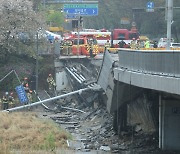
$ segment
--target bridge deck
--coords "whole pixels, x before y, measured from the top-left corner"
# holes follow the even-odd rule
[[[123,49],[118,52],[119,58],[119,67],[114,69],[114,74],[115,80],[117,80],[125,83],[134,85],[139,87],[157,90],[180,95],[180,51],[139,51],[135,51]]]

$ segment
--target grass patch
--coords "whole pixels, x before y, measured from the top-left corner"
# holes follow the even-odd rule
[[[67,148],[66,140],[71,138],[70,134],[68,134],[65,130],[61,129],[54,123],[50,120],[47,120],[39,119],[35,113],[33,113],[27,112],[29,113],[22,112],[6,113],[2,112],[4,113],[0,113],[0,120],[1,118],[0,127],[0,149],[6,153],[8,153],[8,151],[15,150],[48,150],[52,151],[58,148]]]

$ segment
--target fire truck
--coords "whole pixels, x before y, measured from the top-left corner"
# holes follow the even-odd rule
[[[79,34],[81,36],[86,36],[91,35],[95,37],[96,37],[98,45],[100,46],[104,46],[104,45],[107,41],[108,39],[111,43],[111,47],[117,48],[119,47],[118,44],[121,40],[125,40],[123,41],[127,44],[129,43],[134,39],[132,38],[138,39],[139,37],[139,35],[138,30],[134,27],[132,27],[131,30],[125,29],[113,29],[112,32],[107,31],[103,30],[103,31],[98,30],[90,31],[80,31]],[[72,32],[71,36],[72,35],[77,35],[77,32]]]
[[[112,47],[118,48],[119,47],[118,45],[119,41],[124,40],[125,43],[127,44],[131,43],[131,42],[133,39],[133,37],[136,41],[139,37],[139,34],[137,29],[134,27],[129,31],[128,29],[114,29],[112,32],[112,37],[111,41]]]
[[[111,32],[107,32],[95,31],[80,31],[79,34],[80,36],[95,37],[97,41],[97,44],[100,46],[104,46],[104,44],[108,41],[106,40],[111,40]],[[72,32],[72,35],[76,35],[78,33],[76,32]]]
[[[84,55],[89,56],[91,51],[92,51],[92,55],[94,56],[98,54],[99,52],[99,47],[97,43],[97,41],[95,37],[81,36],[79,38],[79,44],[78,41],[78,37],[74,37],[72,47],[72,54],[75,55]]]

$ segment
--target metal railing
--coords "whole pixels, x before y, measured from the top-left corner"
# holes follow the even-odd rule
[[[146,51],[138,50],[134,50],[136,51],[125,49],[121,49],[118,51],[119,59],[119,67],[133,71],[139,72],[142,73],[147,73],[160,75],[176,77],[180,77],[180,50],[163,50],[165,51],[159,50],[144,50]]]

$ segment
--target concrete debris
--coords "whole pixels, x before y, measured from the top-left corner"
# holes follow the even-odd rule
[[[112,121],[112,117],[106,112],[100,110],[106,110],[100,105],[99,104],[99,108],[95,109],[88,107],[84,108],[85,113],[77,112],[70,112],[74,110],[68,110],[70,111],[63,110],[54,116],[50,116],[51,120],[52,119],[70,132],[70,133],[75,135],[73,142],[69,141],[68,142],[69,147],[72,149],[80,150],[86,152],[84,151],[94,150],[98,150],[101,146],[101,150],[106,151],[110,151],[110,149],[109,145],[105,146],[103,145],[106,145],[106,141],[108,143],[109,137],[115,136],[115,135],[112,128],[112,123],[106,121]],[[93,112],[87,112],[91,110]]]
[[[127,150],[127,147],[125,145],[121,144],[122,145],[118,144],[113,144],[110,146],[112,150]]]
[[[50,117],[51,119],[56,120],[61,120],[65,121],[66,119],[66,121],[71,119],[71,116],[58,116],[54,117]],[[46,116],[47,116],[47,115],[46,114]]]
[[[90,152],[92,150],[88,149],[83,149],[80,151],[85,152]]]
[[[78,150],[85,149],[85,147],[83,143],[84,142],[78,141],[69,140],[69,146],[71,149]]]
[[[63,103],[64,103],[63,108],[59,107],[62,100],[56,101],[57,111],[55,112],[53,111],[44,113],[43,115],[46,115],[45,118],[50,118],[60,125],[62,127],[72,134],[74,140],[68,140],[67,142],[68,148],[79,151],[83,153],[90,152],[94,150],[99,151],[99,150],[104,153],[110,153],[114,152],[118,153],[127,152],[131,150],[131,148],[136,149],[142,149],[147,145],[148,145],[158,141],[153,138],[153,136],[143,135],[141,125],[136,124],[135,127],[131,127],[127,128],[127,132],[122,132],[121,136],[116,135],[113,129],[113,117],[107,112],[105,106],[99,103],[95,109],[94,106],[94,102],[89,106],[84,106],[81,110],[79,109],[81,105],[76,99],[72,102],[68,100],[74,99],[69,97],[67,102],[65,98]],[[151,146],[152,152],[157,147]],[[133,135],[134,140],[133,145],[131,140]],[[78,111],[74,111],[75,108]],[[78,112],[82,110],[84,112]]]
[[[76,89],[83,88],[88,86],[94,90],[98,90],[94,92],[89,92],[89,91],[81,93],[81,91],[74,96],[72,95],[62,99],[62,98],[55,102],[57,110],[53,111],[46,112],[46,116],[43,118],[50,118],[60,125],[62,127],[72,134],[74,140],[67,140],[67,144],[69,148],[80,151],[83,153],[88,152],[95,150],[99,150],[104,153],[110,153],[115,152],[122,153],[122,151],[128,153],[132,148],[136,150],[138,149],[143,150],[142,147],[146,147],[146,145],[150,145],[152,149],[159,149],[156,147],[151,145],[158,141],[151,136],[143,134],[142,130],[141,125],[137,125],[134,127],[131,126],[121,134],[117,135],[113,130],[113,117],[107,111],[105,105],[100,103],[100,100],[98,95],[100,88],[98,85],[90,81],[94,81],[89,79],[90,75],[86,75],[82,72],[81,72],[79,68],[74,66],[72,67],[68,67],[65,69],[69,72],[69,76],[72,87],[68,89],[63,90],[62,93],[69,93],[71,89]],[[82,68],[88,73],[93,72],[88,70],[85,66],[81,65]],[[133,152],[136,153],[136,151]]]
[[[135,128],[135,132],[138,132],[142,130],[142,127],[140,125],[136,125]]]
[[[110,151],[112,149],[108,146],[102,146],[101,145],[100,150],[106,151]]]
[[[54,122],[61,124],[69,124],[78,125],[78,122],[66,122],[57,120]]]
[[[96,115],[90,120],[93,121],[94,121],[97,115]]]
[[[79,112],[83,113],[87,113],[83,111],[78,109],[66,107],[61,106],[60,108],[70,110]]]
[[[92,131],[97,130],[99,130],[101,127],[101,125],[96,126],[91,128]]]
[[[92,84],[88,85],[89,88],[95,91],[100,91],[101,90],[101,86],[96,84]]]
[[[70,141],[66,140],[68,148],[70,146],[69,143],[69,142]]]

